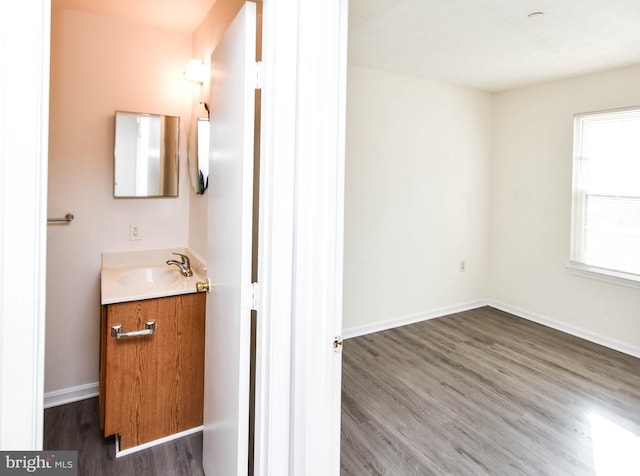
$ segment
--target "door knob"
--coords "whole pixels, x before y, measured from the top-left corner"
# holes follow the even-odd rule
[[[211,284],[209,279],[207,279],[206,282],[196,282],[196,291],[199,292],[210,292],[211,288]]]

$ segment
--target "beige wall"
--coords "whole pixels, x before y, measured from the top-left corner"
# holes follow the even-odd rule
[[[45,392],[57,392],[94,384],[98,379],[99,311],[99,276],[101,252],[188,246],[206,260],[207,193],[197,196],[190,185],[187,162],[187,142],[193,105],[209,97],[208,83],[199,88],[182,82],[182,73],[189,58],[200,58],[209,63],[210,55],[243,3],[239,0],[217,1],[194,34],[176,33],[67,10],[54,10],[52,21],[49,176],[49,216],[61,216],[70,211],[77,217],[72,224],[48,226],[46,375]],[[180,155],[180,191],[178,199],[112,199],[114,110],[158,113],[181,116]],[[129,226],[132,222],[139,225],[142,237],[140,241],[129,241]]]
[[[191,88],[182,82],[181,75],[187,60],[191,57],[191,35],[170,32],[124,23],[93,15],[64,10],[54,12],[52,26],[48,216],[63,216],[67,212],[74,212],[76,219],[70,225],[52,225],[48,226],[46,374],[45,392],[98,382],[98,364],[100,301],[99,290],[100,254],[105,251],[182,247],[188,244],[190,189],[186,164],[186,141],[191,109]],[[181,116],[179,197],[163,199],[113,199],[114,110],[158,113]],[[132,222],[140,226],[142,240],[129,241],[129,226]]]
[[[640,289],[611,284],[569,274],[566,267],[569,255],[572,172],[573,115],[577,113],[640,105],[640,66],[580,77],[501,93],[495,96],[492,175],[491,187],[492,193],[491,252],[490,257],[492,282],[490,296],[496,300],[548,323],[640,355]]]
[[[345,235],[344,268],[344,327],[347,334],[359,329],[374,328],[385,323],[466,304],[486,297],[489,209],[489,176],[492,98],[490,94],[434,82],[349,65],[347,102]],[[466,273],[459,272],[460,259],[466,259]]]

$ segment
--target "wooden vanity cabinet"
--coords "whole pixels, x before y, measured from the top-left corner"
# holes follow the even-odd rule
[[[194,293],[143,300],[102,305],[101,322],[100,390],[100,420],[105,436],[120,434],[120,450],[122,450],[203,425],[205,315],[206,293]],[[145,323],[154,321],[156,326],[154,333],[150,335],[117,338],[111,335],[113,326],[121,326],[123,333],[145,329]]]

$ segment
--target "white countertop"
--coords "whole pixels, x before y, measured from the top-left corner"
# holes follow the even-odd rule
[[[103,253],[102,257],[101,280],[101,305],[191,293],[196,293],[196,281],[206,281],[206,269],[199,258],[187,249],[176,249],[139,251],[133,252]],[[156,268],[168,274],[175,273],[175,277],[170,283],[156,282],[123,282],[123,276],[130,271],[147,268]],[[189,256],[194,274],[190,277],[182,276],[176,266],[170,266],[166,264],[166,260],[179,258],[173,255],[173,251]]]

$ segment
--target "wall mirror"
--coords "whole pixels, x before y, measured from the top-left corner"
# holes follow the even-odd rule
[[[178,197],[179,157],[179,117],[117,111],[115,115],[115,134],[114,197],[119,198],[152,197]]]
[[[190,131],[188,156],[191,181],[194,191],[198,194],[203,194],[208,186],[209,164],[209,130],[208,107],[206,103],[200,103],[192,119]]]

